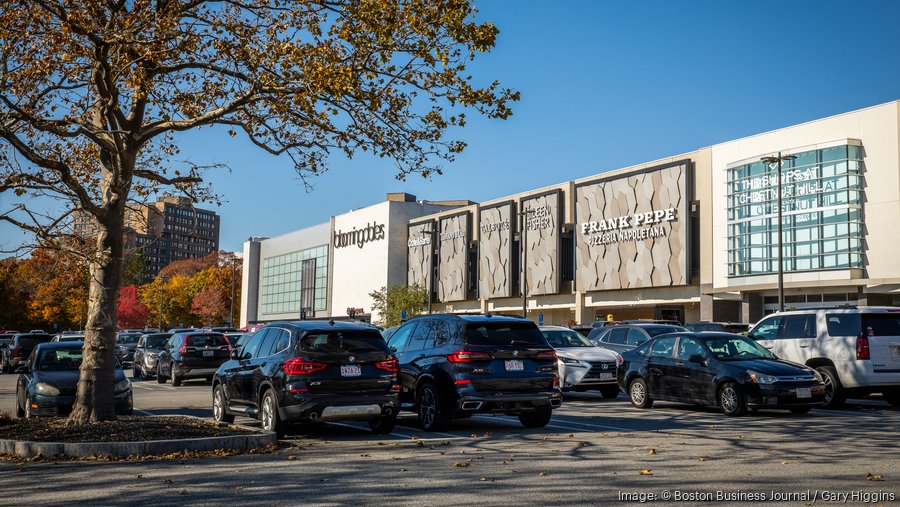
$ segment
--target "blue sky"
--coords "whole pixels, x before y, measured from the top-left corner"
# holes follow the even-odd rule
[[[486,120],[469,113],[469,126],[455,134],[469,143],[469,148],[439,176],[426,180],[414,175],[406,182],[396,181],[390,162],[365,158],[335,161],[330,172],[314,180],[315,189],[308,194],[287,161],[267,156],[245,141],[208,129],[182,136],[182,154],[199,163],[224,162],[233,170],[207,174],[226,203],[215,210],[222,216],[221,248],[238,251],[248,236],[274,236],[326,221],[332,215],[379,202],[387,192],[408,192],[423,200],[462,199],[482,201],[689,151],[700,147],[877,104],[900,99],[900,1],[780,1],[722,2],[715,1],[555,2],[483,0],[476,2],[482,19],[493,21],[501,31],[496,48],[469,68],[482,83],[496,79],[521,91],[522,100],[514,105],[514,115],[506,121]],[[22,233],[0,226],[0,244],[15,243]]]

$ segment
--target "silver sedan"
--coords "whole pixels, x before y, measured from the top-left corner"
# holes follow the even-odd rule
[[[618,354],[613,351],[598,347],[574,330],[558,326],[541,326],[540,329],[549,343],[556,351],[558,358],[558,364],[561,389],[574,391],[599,390],[604,398],[614,398],[618,396],[619,390],[616,373]]]

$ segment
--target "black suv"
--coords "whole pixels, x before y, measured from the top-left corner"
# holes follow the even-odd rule
[[[0,349],[0,353],[2,353],[2,372],[14,372],[17,367],[26,363],[35,346],[41,343],[49,342],[53,339],[51,334],[32,332],[30,333],[21,333],[14,335],[6,348]]]
[[[260,418],[263,428],[281,435],[285,432],[287,423],[338,420],[367,420],[373,432],[383,434],[393,431],[399,409],[398,396],[399,389],[398,364],[377,329],[366,325],[328,321],[270,323],[255,332],[242,347],[232,352],[232,359],[219,367],[213,380],[213,415],[218,422],[233,422],[235,414]]]
[[[525,319],[487,315],[435,315],[412,318],[391,336],[388,346],[400,361],[401,401],[417,412],[424,430],[435,431],[445,428],[453,417],[466,417],[478,413],[501,415],[517,415],[525,427],[543,427],[551,420],[552,409],[561,405],[555,352],[534,323]]]
[[[156,378],[159,384],[165,383],[168,378],[173,386],[179,386],[184,379],[204,378],[211,381],[218,367],[229,359],[231,349],[228,341],[223,333],[203,332],[190,332],[186,333],[173,334],[157,357]]]

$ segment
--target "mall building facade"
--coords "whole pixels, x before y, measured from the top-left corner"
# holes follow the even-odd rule
[[[518,314],[550,324],[584,323],[599,319],[651,319],[753,322],[778,308],[777,287],[778,201],[781,196],[784,283],[786,308],[900,304],[900,100],[880,105],[484,202],[426,203],[403,197],[336,217],[326,223],[270,240],[252,240],[246,244],[242,323],[299,317],[300,308],[314,308],[313,317],[343,318],[349,313],[370,313],[368,292],[394,284],[419,284],[429,289],[434,312]],[[384,238],[370,227],[385,225]],[[315,254],[315,268],[305,263]],[[315,284],[305,275],[315,270]],[[762,159],[781,156],[781,163]]]

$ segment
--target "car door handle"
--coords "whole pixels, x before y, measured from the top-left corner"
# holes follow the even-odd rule
[[[676,362],[675,365],[681,367],[682,365],[683,367],[685,363],[680,361],[678,362]]]

